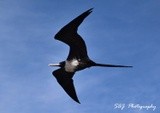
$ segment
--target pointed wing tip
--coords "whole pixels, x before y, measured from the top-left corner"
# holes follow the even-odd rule
[[[67,44],[69,44],[67,42],[69,41],[65,41],[68,39],[65,40],[64,36],[65,38],[67,34],[68,36],[69,33],[75,33],[77,31],[78,27],[82,22],[93,10],[93,8],[92,8],[88,9],[88,10],[84,12],[80,15],[74,19],[66,25],[56,34],[55,33],[54,39],[64,42]],[[71,34],[72,35],[74,34]]]
[[[80,104],[81,104],[78,98],[79,97],[73,98],[71,97],[73,100]]]
[[[80,104],[80,102],[77,96],[73,81],[72,77],[74,73],[68,73],[64,71],[64,70],[60,68],[61,69],[56,70],[52,72],[53,76],[57,79],[57,81],[62,87],[67,94],[75,101]]]
[[[94,8],[90,8],[90,9],[85,12],[91,13],[92,12]]]
[[[93,11],[94,8],[93,7],[88,10],[89,11]]]
[[[75,102],[79,103],[77,104],[81,104],[79,100]]]

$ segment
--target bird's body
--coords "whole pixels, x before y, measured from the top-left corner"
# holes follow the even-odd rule
[[[87,60],[83,61],[85,60],[77,59],[73,59],[68,61],[67,59],[65,62],[65,67],[64,67],[66,72],[74,72],[85,69],[86,68],[91,66],[89,65]]]
[[[67,61],[66,59],[64,68],[66,72],[75,72],[77,69],[80,63],[79,62],[77,59],[72,59],[74,60]]]
[[[69,54],[66,60],[61,62],[58,64],[50,64],[50,66],[59,66],[60,68],[54,71],[53,72],[52,74],[54,75],[58,82],[69,96],[74,100],[79,103],[80,103],[76,94],[76,93],[73,82],[73,76],[77,70],[78,71],[79,71],[92,66],[111,67],[133,67],[131,66],[116,65],[108,64],[102,64],[96,63],[89,58],[87,52],[87,48],[85,43],[81,36],[77,33],[78,27],[83,21],[92,11],[93,8],[91,8],[80,15],[76,18],[74,19],[65,26],[55,35],[55,39],[56,39],[63,42],[69,46],[70,48]]]

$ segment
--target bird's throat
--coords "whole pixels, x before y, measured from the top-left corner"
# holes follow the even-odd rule
[[[64,67],[66,72],[75,72],[79,64],[78,60],[76,59],[75,59],[68,61],[67,59],[65,62],[65,67]]]

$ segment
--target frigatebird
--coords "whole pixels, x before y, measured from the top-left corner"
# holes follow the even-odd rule
[[[66,60],[61,62],[57,64],[49,64],[49,66],[59,66],[60,68],[52,72],[53,76],[55,77],[57,81],[62,87],[69,96],[75,101],[79,103],[80,103],[76,93],[73,81],[73,79],[72,79],[76,71],[79,71],[92,66],[112,67],[133,67],[131,66],[117,65],[107,64],[103,64],[97,63],[93,61],[88,57],[86,45],[84,41],[80,35],[77,32],[79,26],[88,15],[92,12],[93,8],[91,8],[80,15],[74,19],[66,25],[56,34],[54,38],[57,40],[61,41],[69,46],[70,48],[69,54]]]

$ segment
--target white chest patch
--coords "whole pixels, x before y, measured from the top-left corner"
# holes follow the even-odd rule
[[[74,59],[70,61],[65,61],[65,71],[70,72],[75,72],[75,70],[79,64],[78,60]]]

